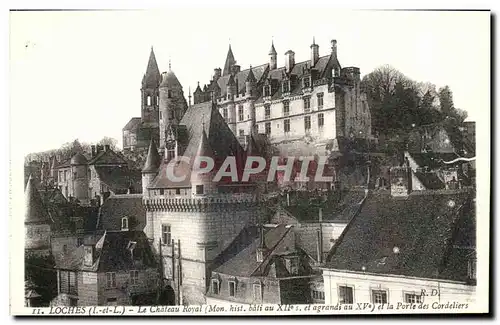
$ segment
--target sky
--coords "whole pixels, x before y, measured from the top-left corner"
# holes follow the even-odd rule
[[[284,65],[284,53],[290,49],[294,50],[296,62],[308,60],[313,36],[319,47],[320,55],[330,54],[330,40],[337,39],[338,58],[342,66],[358,66],[364,76],[383,64],[390,64],[415,81],[430,82],[438,87],[449,85],[453,93],[455,106],[468,112],[469,120],[477,120],[490,110],[490,12],[353,11],[313,8],[289,9],[268,8],[211,9],[177,9],[150,11],[56,11],[10,12],[10,104],[11,138],[21,147],[24,154],[58,148],[64,143],[76,139],[90,143],[98,141],[105,136],[116,138],[122,144],[122,129],[132,117],[140,116],[140,90],[142,77],[145,72],[151,47],[153,45],[160,71],[167,71],[169,59],[187,97],[189,86],[193,92],[198,80],[202,86],[212,78],[214,68],[223,66],[230,43],[237,62],[243,69],[268,62],[268,53],[273,39],[278,55],[278,66]]]

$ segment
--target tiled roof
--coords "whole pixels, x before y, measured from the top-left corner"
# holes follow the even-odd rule
[[[136,130],[141,123],[141,118],[139,117],[134,117],[124,126],[123,131],[132,130]]]
[[[60,269],[89,271],[98,272],[116,272],[126,270],[152,268],[157,266],[153,251],[145,234],[141,231],[122,231],[114,232],[106,231],[99,239],[95,245],[94,262],[93,266],[84,266],[84,247],[83,245],[74,250],[68,255],[60,257],[56,262],[56,268]],[[136,242],[135,247],[132,252],[128,249],[130,242]]]
[[[112,231],[120,231],[121,229],[123,217],[128,217],[128,229],[133,230],[142,231],[146,224],[146,211],[142,199],[142,194],[125,194],[123,195],[113,195],[106,199],[100,209],[97,229]]]
[[[127,167],[107,166],[95,166],[96,171],[101,182],[105,184],[116,194],[122,194],[126,193],[131,186],[133,188],[135,193],[140,192],[142,187],[141,183],[142,181],[142,175],[140,170],[132,170]]]
[[[341,236],[330,252],[327,261],[327,268],[360,272],[374,273],[410,276],[425,278],[444,278],[446,273],[442,271],[448,267],[446,258],[453,242],[456,238],[456,230],[461,218],[475,218],[466,207],[470,204],[471,193],[464,191],[424,191],[411,193],[407,198],[396,198],[384,193],[376,193],[370,194],[364,203],[359,213],[346,228]],[[452,280],[462,280],[458,273],[448,272],[446,278]]]

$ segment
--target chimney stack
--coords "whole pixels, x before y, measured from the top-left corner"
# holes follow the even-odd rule
[[[336,58],[337,56],[337,42],[334,38],[334,40],[331,40],[331,44],[332,46],[331,45],[332,56],[333,54]]]
[[[107,144],[105,145],[104,146],[104,151],[109,151],[110,150],[110,146],[111,145]]]
[[[215,68],[214,71],[214,78],[213,78],[216,82],[221,76],[221,68]]]
[[[290,50],[285,53],[285,64],[286,72],[289,73],[290,73],[293,68],[295,64],[294,55],[295,53],[291,50]]]
[[[310,64],[311,68],[313,68],[318,60],[319,58],[319,44],[318,46],[315,42],[315,40],[313,37],[313,43],[311,46],[311,55]]]
[[[91,145],[91,149],[92,157],[93,159],[96,155],[96,145]]]
[[[240,72],[241,68],[240,65],[236,65],[236,64],[232,66],[231,69],[232,74],[235,75]]]

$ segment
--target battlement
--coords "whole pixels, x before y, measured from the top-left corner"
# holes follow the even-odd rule
[[[197,196],[186,198],[177,198],[156,196],[154,197],[144,198],[144,203],[147,211],[160,211],[164,210],[173,211],[196,211],[200,212],[213,211],[234,210],[234,206],[235,204],[248,206],[249,207],[257,205],[258,199],[255,194],[243,193],[232,193],[228,194],[215,194],[207,196]]]

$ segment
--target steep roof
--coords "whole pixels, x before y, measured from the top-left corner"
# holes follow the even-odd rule
[[[249,73],[250,73],[250,69],[245,69],[235,74],[233,78],[237,81],[237,88],[240,94],[245,92],[245,83]],[[227,86],[230,76],[230,75],[223,74],[217,81],[216,83],[211,84],[210,90],[217,85],[220,90],[222,96],[227,96]],[[262,76],[265,76],[267,70],[269,65],[267,63],[259,66],[252,66],[252,73],[258,82],[261,80]]]
[[[45,206],[39,193],[34,183],[34,179],[33,179],[30,174],[25,191],[25,214],[24,223],[50,223],[51,221]]]
[[[86,165],[88,162],[85,156],[81,153],[76,153],[71,159],[70,164],[73,165]]]
[[[229,47],[222,75],[227,75],[231,73],[231,70],[232,66],[236,64],[236,61],[233,54],[231,47],[231,45],[229,45]]]
[[[74,250],[69,254],[60,258],[56,263],[56,268],[71,270],[94,271],[92,272],[125,271],[135,269],[155,268],[157,265],[153,251],[144,232],[140,231],[120,231],[116,232],[106,231],[99,239],[95,245],[94,262],[92,266],[84,266],[84,247],[83,245]],[[129,248],[131,241],[136,243],[132,253]]]
[[[272,42],[272,45],[270,50],[269,55],[276,55],[277,53],[274,46],[274,42]]]
[[[444,271],[448,266],[446,257],[456,238],[456,230],[462,218],[476,218],[468,208],[472,194],[465,191],[424,191],[411,193],[407,198],[396,198],[384,193],[372,193],[365,201],[359,213],[349,224],[329,254],[326,267],[338,270],[345,270],[359,272],[365,271],[371,273],[388,274],[419,277],[424,278],[446,278],[452,280],[464,280],[460,277]],[[461,267],[467,267],[467,261],[462,261]]]
[[[87,163],[90,165],[125,165],[128,163],[125,159],[121,154],[117,153],[111,149],[106,149],[108,150],[103,150],[98,153],[95,157],[91,158],[89,162]]]
[[[126,166],[122,167],[114,166],[95,166],[95,169],[101,182],[105,184],[110,188],[113,193],[118,194],[122,194],[127,193],[128,189],[132,187],[135,193],[140,192],[142,187],[141,188],[142,175],[140,170],[136,170],[130,169]]]
[[[142,194],[125,194],[123,195],[113,195],[106,199],[100,209],[97,229],[109,231],[120,231],[122,224],[122,217],[129,217],[128,225],[128,229],[133,230],[142,231],[146,224],[146,210],[142,200]]]
[[[158,169],[161,163],[161,158],[159,154],[156,146],[153,139],[151,139],[147,157],[142,172],[157,172]]]
[[[144,89],[145,88],[157,88],[161,80],[161,77],[157,62],[155,56],[154,51],[152,46],[151,50],[145,75],[144,75],[142,83]]]
[[[124,126],[123,131],[127,131],[136,130],[141,123],[141,118],[139,117],[134,117]]]
[[[171,88],[181,88],[182,90],[182,86],[175,74],[172,70],[167,71],[169,72],[163,73],[162,77],[162,81],[160,85],[160,88],[166,87]]]

